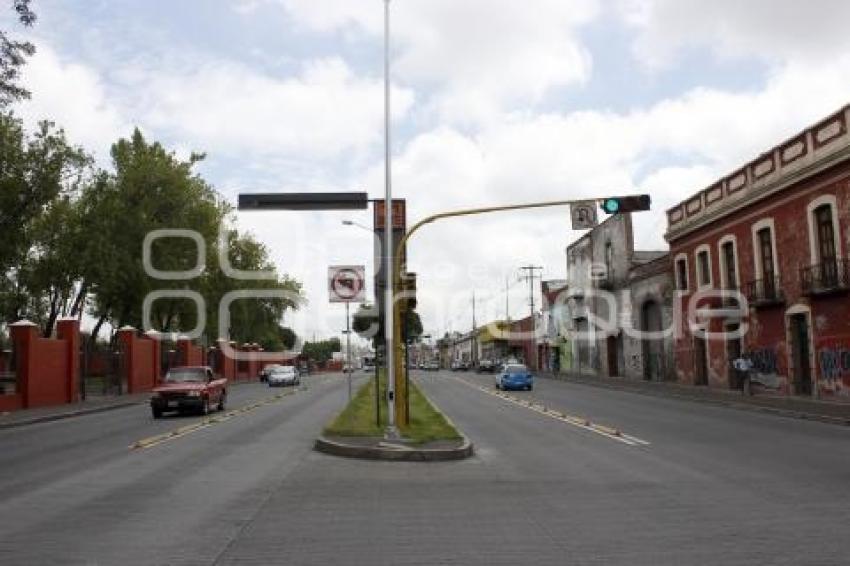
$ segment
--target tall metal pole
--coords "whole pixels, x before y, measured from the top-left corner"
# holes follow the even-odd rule
[[[345,301],[346,311],[346,356],[348,391],[348,400],[350,403],[352,396],[352,370],[351,355],[350,334],[351,336],[349,301]]]
[[[397,436],[395,417],[395,369],[393,331],[394,318],[393,235],[392,212],[391,159],[390,112],[390,58],[389,54],[390,38],[390,0],[385,0],[384,13],[385,34],[384,59],[385,135],[385,252],[386,257],[385,272],[385,307],[384,311],[386,354],[388,417],[387,436],[392,437]]]
[[[471,355],[471,364],[477,367],[478,355],[477,339],[476,308],[475,290],[473,288],[472,295],[472,327],[471,348],[472,346]]]
[[[509,284],[508,277],[506,274],[505,281],[505,296],[506,314],[505,318],[508,322],[510,321],[509,306]]]

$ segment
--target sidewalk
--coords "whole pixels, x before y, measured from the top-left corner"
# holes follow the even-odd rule
[[[119,409],[148,402],[151,395],[150,391],[144,393],[117,395],[93,395],[89,394],[86,400],[75,403],[29,409],[0,413],[0,430],[71,418],[101,412]],[[258,382],[257,380],[232,382],[229,387]]]
[[[793,396],[762,394],[747,396],[736,390],[710,389],[706,387],[686,385],[673,382],[658,382],[616,377],[596,377],[567,374],[555,374],[548,372],[540,372],[540,376],[546,378],[649,395],[661,396],[719,405],[735,408],[769,413],[836,424],[850,425],[850,402],[823,401]]]
[[[70,418],[100,412],[118,409],[146,402],[150,397],[150,392],[128,395],[115,395],[99,396],[89,395],[86,400],[76,403],[20,410],[11,412],[0,413],[0,429],[5,429]]]

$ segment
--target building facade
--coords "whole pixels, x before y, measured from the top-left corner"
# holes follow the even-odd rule
[[[844,108],[767,151],[720,180],[667,211],[670,250],[682,319],[675,345],[675,367],[681,382],[720,388],[734,388],[740,385],[729,361],[742,355],[750,359],[765,386],[790,395],[850,398],[850,263],[850,135],[847,128],[850,106]],[[735,298],[730,292],[739,291],[743,297]]]
[[[664,333],[672,316],[672,280],[669,260],[665,251],[634,251],[632,216],[628,213],[609,217],[566,249],[567,271],[566,287],[556,304],[562,308],[553,311],[552,317],[562,340],[559,371],[598,376],[622,376],[659,380],[668,378],[673,365],[664,359],[666,354],[672,352],[672,333]],[[652,328],[651,334],[643,328]]]

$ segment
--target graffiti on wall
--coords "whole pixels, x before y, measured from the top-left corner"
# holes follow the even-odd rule
[[[761,374],[770,375],[774,375],[779,373],[778,366],[778,356],[775,348],[768,347],[749,351],[745,356],[753,363],[753,370]]]
[[[835,394],[850,395],[850,341],[842,341],[830,340],[822,343],[817,350],[817,359],[820,369],[821,386],[827,391]]]

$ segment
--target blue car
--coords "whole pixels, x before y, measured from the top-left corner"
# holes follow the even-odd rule
[[[497,375],[495,385],[497,389],[505,390],[516,389],[522,389],[531,391],[533,388],[533,376],[527,366],[520,364],[506,364]]]

